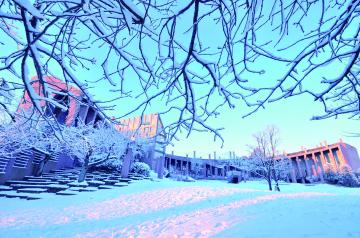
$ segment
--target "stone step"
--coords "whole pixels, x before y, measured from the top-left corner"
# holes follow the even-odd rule
[[[112,185],[118,182],[118,180],[106,180],[102,181],[105,182],[105,185]]]
[[[20,193],[40,193],[47,192],[47,189],[30,188],[29,188],[25,188],[21,189],[18,189],[17,192]]]
[[[89,186],[87,182],[82,182],[80,183],[76,181],[66,184],[72,187],[85,187]]]
[[[17,181],[13,180],[10,180],[5,182],[5,184],[12,186],[11,185],[19,184],[28,185],[46,185],[53,184],[56,182],[45,182],[31,181],[27,181],[21,180]]]
[[[14,189],[9,186],[1,185],[0,186],[0,191],[10,191]]]
[[[93,187],[88,187],[86,188],[80,188],[80,192],[91,192],[98,191],[98,189]]]
[[[49,178],[47,176],[43,177],[42,176],[38,177],[34,176],[25,176],[23,179],[27,181],[30,179],[33,180],[48,180]]]
[[[17,190],[17,189],[28,188],[39,188],[45,189],[49,188],[47,186],[49,185],[37,185],[21,184],[14,184],[12,185],[11,186],[11,187]]]
[[[105,182],[101,181],[98,181],[94,180],[92,181],[88,181],[89,186],[93,187],[97,187],[101,185],[105,185]]]
[[[80,192],[82,188],[80,187],[71,187],[67,190],[69,191],[73,191]]]
[[[117,180],[120,182],[130,182],[133,180],[129,178],[121,178]]]
[[[112,189],[113,187],[106,185],[101,185],[97,188],[102,189]]]
[[[29,196],[29,194],[19,193],[18,193],[15,191],[4,191],[0,192],[0,197],[15,198],[27,199]]]
[[[47,185],[47,191],[50,192],[56,193],[57,192],[65,190],[69,188],[70,187],[66,185],[56,184],[50,184],[52,185]]]
[[[30,178],[25,181],[34,182],[51,182],[51,180],[50,179],[40,178],[38,179]]]
[[[142,180],[142,178],[138,177],[129,177],[129,179],[134,180]]]
[[[128,183],[126,182],[117,182],[119,183],[115,183],[113,186],[119,187],[123,187],[128,186]]]
[[[73,180],[67,180],[63,179],[61,180],[57,180],[58,183],[63,185],[73,182]]]
[[[65,190],[63,191],[58,192],[55,194],[60,195],[66,195],[67,196],[76,195],[79,193],[77,192],[68,190]]]

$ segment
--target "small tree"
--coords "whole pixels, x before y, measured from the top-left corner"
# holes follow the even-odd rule
[[[0,131],[0,141],[1,145],[0,150],[0,156],[9,157],[13,157],[20,153],[25,151],[29,151],[29,153],[33,153],[30,150],[36,149],[46,156],[41,160],[37,169],[35,172],[35,175],[40,176],[42,175],[44,168],[46,164],[54,154],[59,152],[63,146],[63,141],[56,136],[55,132],[52,128],[53,124],[51,120],[46,121],[40,118],[32,117],[31,120],[21,117],[10,123],[2,125]]]
[[[31,133],[33,137],[34,135],[36,140],[34,141],[33,148],[39,151],[45,155],[39,162],[39,166],[35,172],[35,176],[42,176],[43,172],[46,165],[50,160],[53,157],[64,149],[64,142],[51,127],[52,123],[47,122],[42,120],[35,129]]]
[[[332,184],[337,184],[339,180],[339,172],[336,167],[335,167],[330,163],[326,163],[324,166],[324,179],[327,183]]]
[[[360,182],[356,176],[353,172],[350,166],[346,165],[344,165],[340,167],[340,170],[338,178],[339,178],[338,184],[343,186],[352,187],[358,187],[360,186]]]
[[[275,190],[280,191],[279,183],[278,183],[282,175],[288,171],[286,166],[287,160],[279,156],[277,149],[279,141],[278,136],[278,129],[273,126],[268,126],[266,129],[254,135],[256,141],[256,145],[251,147],[252,148],[252,152],[248,161],[248,167],[251,172],[266,180],[268,184],[269,190],[272,191],[272,182],[274,179],[275,185]]]
[[[66,144],[66,148],[70,155],[77,157],[82,164],[81,171],[79,175],[78,182],[84,182],[87,170],[91,167],[102,163],[110,159],[121,159],[121,157],[125,152],[129,140],[114,128],[101,123],[96,129],[91,125],[80,124],[78,127],[65,127],[63,130],[63,137]]]

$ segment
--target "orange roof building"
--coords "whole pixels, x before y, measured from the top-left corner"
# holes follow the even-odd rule
[[[77,87],[66,83],[61,80],[51,76],[44,76],[44,80],[46,81],[46,85],[51,89],[52,93],[47,97],[50,97],[58,103],[68,108],[65,110],[50,103],[48,108],[45,109],[45,115],[51,116],[53,115],[58,122],[70,126],[75,125],[81,120],[86,124],[93,123],[95,124],[99,121],[103,121],[103,116],[92,107],[88,105],[87,100],[83,96],[83,92]],[[19,112],[33,110],[33,104],[30,97],[28,92],[25,91],[17,110]],[[33,76],[31,84],[35,92],[41,97],[43,96],[42,86],[37,78]],[[45,101],[40,101],[39,106],[46,107]]]

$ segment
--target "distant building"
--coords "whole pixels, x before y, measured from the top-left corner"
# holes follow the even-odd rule
[[[172,154],[166,154],[165,159],[165,166],[170,172],[175,173],[192,176],[196,178],[209,179],[226,179],[230,171],[235,171],[242,172],[240,167],[235,163],[236,159],[217,159],[213,158],[209,155],[209,159],[199,158],[186,156],[179,156]]]
[[[305,182],[306,178],[312,176],[319,179],[319,180],[323,180],[323,175],[327,168],[328,169],[336,170],[340,168],[344,165],[351,166],[352,170],[356,170],[360,168],[360,161],[358,153],[355,147],[354,147],[341,141],[335,144],[325,145],[321,145],[318,147],[310,149],[304,149],[300,151],[286,154],[286,157],[290,158],[292,168],[290,172],[290,177],[293,182]]]
[[[83,93],[78,87],[68,84],[67,84],[61,80],[51,76],[43,76],[46,83],[53,93],[49,96],[58,103],[67,107],[69,109],[65,110],[61,108],[51,104],[45,110],[45,115],[49,116],[54,115],[55,119],[61,124],[71,126],[76,126],[80,120],[86,124],[95,124],[101,121],[104,121],[104,118],[94,107],[90,106],[92,102],[89,102],[84,98]],[[33,104],[27,91],[25,91],[17,110],[19,112],[31,110],[33,108]],[[41,85],[37,78],[33,77],[31,84],[36,93],[40,96],[43,96]],[[40,101],[40,106],[46,107],[45,101]]]
[[[148,164],[152,169],[157,171],[161,163],[163,167],[163,158],[165,151],[165,146],[166,136],[161,118],[158,114],[143,114],[145,115],[120,120],[119,124],[115,126],[117,130],[128,136],[132,138],[146,138],[149,143],[147,154],[144,159],[144,162]]]
[[[45,116],[54,117],[58,123],[69,126],[77,126],[81,121],[88,125],[89,124],[96,126],[100,122],[108,123],[99,111],[98,112],[92,104],[85,99],[80,89],[75,86],[70,85],[54,77],[45,76],[46,83],[52,93],[50,96],[59,104],[65,106],[67,110],[52,104],[45,108]],[[137,117],[120,120],[119,124],[114,127],[120,132],[126,134],[133,138],[147,138],[149,143],[147,153],[143,159],[151,168],[157,171],[162,171],[164,163],[165,143],[166,136],[163,130],[164,126],[158,114],[148,114],[141,117]],[[17,156],[10,158],[0,158],[0,184],[12,179],[20,179],[28,175],[32,175],[41,161],[45,156],[45,152],[33,148],[22,152]],[[55,169],[69,168],[73,168],[73,159],[67,155],[59,153],[49,160],[44,169],[44,173]],[[28,92],[25,91],[17,110],[18,113],[30,111],[34,108]],[[42,90],[39,82],[36,78],[32,78],[31,86],[39,96],[43,96]],[[39,101],[40,106],[46,107],[45,101]]]
[[[314,181],[313,180],[323,181],[324,177],[323,176],[327,169],[338,170],[345,165],[349,166],[352,170],[356,170],[360,169],[360,160],[356,148],[341,141],[337,143],[328,145],[324,145],[314,148],[286,154],[285,155],[290,161],[291,168],[288,174],[288,181],[302,183]],[[236,163],[237,159],[223,159],[219,160],[210,158],[206,159],[184,156],[179,156],[172,154],[166,154],[165,159],[165,167],[171,171],[190,175],[200,178],[207,178],[224,179],[228,176],[230,171],[237,171],[244,176],[248,176],[247,171],[243,170],[240,165]]]

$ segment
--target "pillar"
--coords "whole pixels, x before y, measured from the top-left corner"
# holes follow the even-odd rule
[[[161,179],[163,178],[164,168],[165,153],[163,153],[163,154],[160,158],[156,159],[158,160],[157,167],[158,178]]]
[[[318,177],[319,176],[321,181],[324,182],[324,176],[323,178],[324,172],[323,167],[321,163],[321,160],[318,160],[315,155],[313,152],[312,157],[313,158],[317,173],[318,173]],[[318,168],[320,168],[320,173],[318,169]]]
[[[297,167],[300,177],[302,181],[302,183],[305,183],[303,172],[302,172],[299,160],[296,156],[296,160],[295,158],[297,166]]]
[[[128,177],[128,173],[129,175],[131,161],[133,157],[133,153],[131,148],[129,148],[128,147],[127,152],[124,159],[121,171],[121,176],[125,178]]]
[[[309,176],[310,176],[314,175],[312,174],[312,170],[310,168],[307,157],[305,156],[304,155],[304,160],[307,172]]]
[[[329,148],[329,156],[331,161],[335,166],[336,169],[339,170],[339,166],[340,166],[336,161],[333,155],[333,153],[332,149]]]

